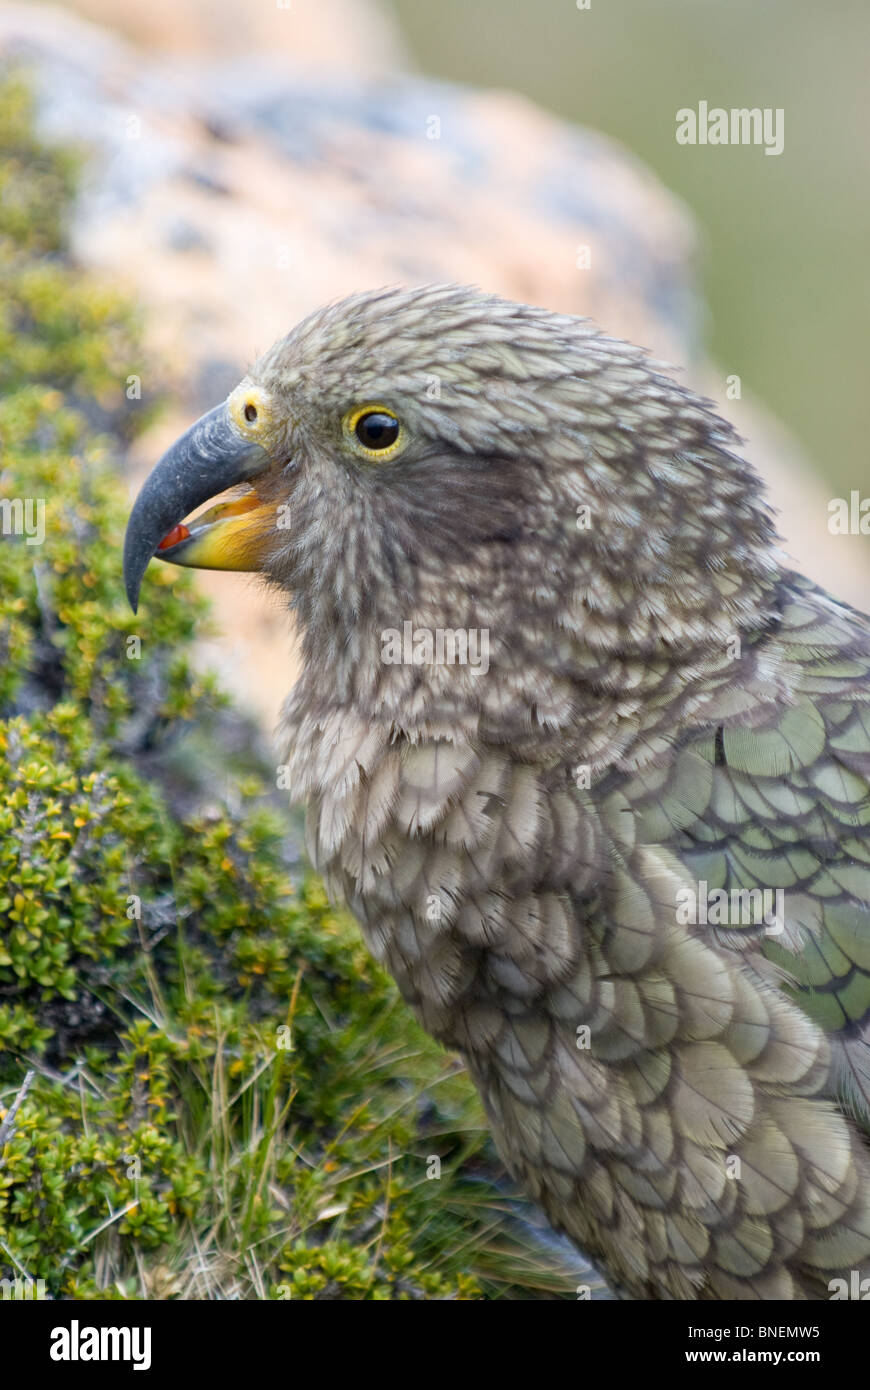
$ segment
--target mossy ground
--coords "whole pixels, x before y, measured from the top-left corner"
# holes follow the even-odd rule
[[[221,740],[231,714],[211,683],[194,675],[188,653],[203,612],[186,576],[163,567],[150,576],[146,623],[128,611],[120,578],[126,504],[115,466],[125,444],[145,422],[146,407],[126,397],[126,382],[142,370],[135,315],[118,296],[71,264],[64,247],[63,215],[75,181],[71,159],[39,144],[25,85],[13,76],[0,86],[0,498],[45,502],[43,543],[7,533],[0,544],[0,1124],[31,1068],[36,1074],[0,1149],[0,1278],[42,1279],[51,1298],[473,1298],[572,1293],[572,1273],[528,1239],[498,1185],[475,1092],[454,1060],[416,1028],[391,983],[371,962],[351,921],[330,908],[318,880],[298,866],[295,825],[252,758],[244,776],[222,766]]]

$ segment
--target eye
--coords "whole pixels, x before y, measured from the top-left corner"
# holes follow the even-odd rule
[[[343,421],[345,436],[357,454],[369,459],[381,461],[398,453],[405,445],[407,434],[400,420],[390,408],[378,402],[370,402],[364,405],[355,407],[346,414]]]
[[[257,419],[258,413],[256,405],[249,401],[244,405],[244,417],[249,422],[253,422]]]
[[[400,428],[398,419],[381,411],[373,411],[362,416],[356,421],[355,434],[360,443],[366,448],[375,451],[379,451],[392,447],[398,439]]]

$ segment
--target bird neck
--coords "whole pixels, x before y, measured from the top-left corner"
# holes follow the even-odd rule
[[[697,557],[686,556],[684,572],[662,565],[630,580],[603,565],[600,552],[591,552],[571,570],[552,557],[542,566],[540,548],[531,540],[514,542],[510,566],[503,555],[451,572],[449,595],[437,584],[400,599],[376,586],[356,599],[355,616],[324,586],[319,592],[309,589],[299,606],[305,667],[292,703],[302,716],[326,708],[343,710],[417,740],[445,734],[514,745],[530,756],[579,755],[593,767],[613,765],[637,739],[651,739],[667,721],[701,718],[712,693],[736,681],[754,644],[775,620],[781,573],[771,553],[761,549],[737,568],[722,561],[699,571]]]

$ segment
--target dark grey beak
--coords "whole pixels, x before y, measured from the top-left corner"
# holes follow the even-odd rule
[[[234,423],[225,402],[202,416],[167,451],[147,478],[131,512],[125,536],[123,569],[126,592],[133,611],[137,611],[139,591],[146,568],[163,540],[190,512],[233,485],[244,482],[264,472],[271,464],[270,455],[261,445],[244,437]],[[168,550],[164,558],[173,558]]]

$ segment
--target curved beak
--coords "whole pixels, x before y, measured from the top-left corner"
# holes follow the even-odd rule
[[[214,508],[185,526],[184,517],[208,500],[231,487],[257,477],[271,467],[274,460],[263,446],[245,437],[234,423],[225,402],[197,420],[166,452],[146,480],[132,510],[126,530],[123,565],[126,594],[135,613],[142,579],[152,556],[183,565],[212,569],[259,570],[267,542],[276,524],[276,504],[264,504],[254,490]]]

